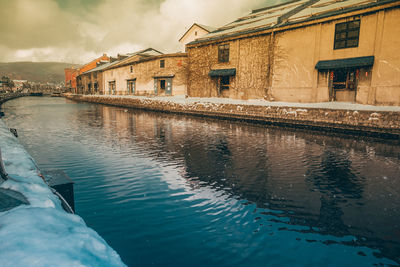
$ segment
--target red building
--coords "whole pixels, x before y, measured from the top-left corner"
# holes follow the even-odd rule
[[[102,56],[86,64],[85,64],[78,68],[73,68],[73,67],[65,69],[65,87],[69,89],[72,93],[77,93],[77,84],[76,77],[85,72],[97,67],[97,63],[101,61],[109,61],[109,57],[105,54],[102,55]]]
[[[71,67],[72,68],[66,68],[64,69],[65,75],[65,87],[71,92],[76,93],[77,91],[77,85],[76,78],[79,74],[79,68],[75,68]]]

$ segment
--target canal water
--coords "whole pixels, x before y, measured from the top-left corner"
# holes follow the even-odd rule
[[[118,252],[125,263],[130,266],[348,266],[400,265],[400,146],[392,143],[362,140],[356,137],[337,136],[193,117],[140,111],[94,104],[72,102],[63,98],[37,97],[26,97],[6,102],[3,106],[7,127],[17,128],[20,141],[42,169],[63,169],[75,182],[76,212]]]

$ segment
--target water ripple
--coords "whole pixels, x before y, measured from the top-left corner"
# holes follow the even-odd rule
[[[400,216],[400,179],[400,147],[396,144],[294,131],[206,119],[128,110],[100,105],[86,104],[51,98],[22,98],[4,103],[7,125],[19,130],[20,140],[42,168],[61,168],[75,181],[75,195],[77,212],[118,251],[124,261],[131,266],[167,265],[180,266],[342,266],[353,266],[400,264],[400,224],[397,220]]]

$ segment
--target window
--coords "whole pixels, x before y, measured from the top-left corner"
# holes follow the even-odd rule
[[[225,44],[223,45],[219,45],[218,48],[218,61],[221,62],[229,62],[229,44]]]
[[[195,36],[197,36],[197,31],[195,31]]]
[[[111,81],[110,83],[109,81],[109,92],[110,96],[112,93],[114,96],[115,92],[115,81]]]
[[[94,83],[94,91],[97,92],[98,92],[98,83],[96,83],[98,82]]]
[[[360,20],[355,20],[350,22],[340,23],[335,25],[334,50],[335,49],[341,49],[345,48],[358,47],[359,39],[360,24]]]
[[[165,90],[166,81],[164,80],[160,80],[160,88],[161,90]]]
[[[133,66],[130,66],[130,71],[132,74],[133,70]]]
[[[222,76],[220,79],[220,91],[229,89],[230,80],[229,78],[231,77],[227,76]]]
[[[164,68],[165,66],[165,60],[160,60],[160,68]]]
[[[127,80],[127,84],[128,94],[135,94],[135,86],[136,80]]]

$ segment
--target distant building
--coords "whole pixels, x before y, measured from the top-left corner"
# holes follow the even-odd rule
[[[66,68],[64,69],[65,75],[65,86],[68,91],[76,93],[77,91],[77,85],[76,78],[79,74],[79,68],[75,68],[71,67],[72,68]]]
[[[24,83],[27,83],[27,80],[13,80],[14,88],[13,86],[13,91],[21,91],[23,87]]]
[[[367,0],[338,1],[324,0],[294,0],[286,3],[259,9],[195,40],[187,45],[188,59],[189,63],[188,94],[195,97],[227,97],[239,99],[262,98],[279,101],[302,102],[343,101],[372,104],[400,105],[400,57],[398,51],[400,43],[400,1],[390,0],[371,1]]]
[[[110,57],[110,61],[101,61],[97,63],[97,67],[82,73],[77,78],[77,92],[80,94],[95,94],[118,95],[182,95],[186,94],[187,75],[187,54],[183,53],[165,54],[152,48],[148,48],[134,53],[129,53],[124,55],[120,54],[116,58]]]
[[[84,65],[79,68],[79,74],[81,74],[92,69],[97,67],[97,63],[101,61],[108,61],[111,59],[106,55],[108,54],[104,54],[100,57],[95,59],[88,63]]]
[[[12,80],[7,76],[2,76],[2,78],[0,80],[0,91],[4,92],[8,92],[13,90],[12,89],[14,85]]]
[[[202,37],[207,34],[217,29],[213,27],[200,24],[194,23],[183,35],[179,40],[179,42],[181,45],[181,51],[187,51],[185,50],[186,44],[187,44],[193,41],[198,38]]]
[[[102,70],[109,65],[110,61],[109,61],[100,61],[96,63],[97,67],[86,72],[85,72],[78,76],[77,81],[77,86],[79,93],[84,94],[104,94],[104,87]],[[110,60],[114,59],[110,57]]]
[[[109,61],[109,57],[105,54],[104,54],[100,57],[95,59],[84,65],[77,68],[67,68],[64,70],[65,74],[65,86],[70,89],[73,93],[81,93],[77,85],[77,77],[81,74],[97,67],[99,62],[105,61]]]

